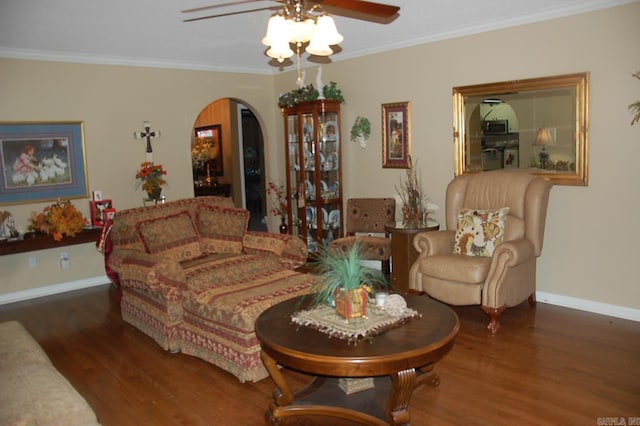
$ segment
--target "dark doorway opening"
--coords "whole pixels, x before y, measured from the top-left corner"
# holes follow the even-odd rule
[[[242,135],[242,144],[243,150],[242,155],[245,190],[245,201],[247,210],[251,213],[249,229],[256,231],[267,231],[266,219],[265,218],[267,213],[266,208],[264,172],[263,138],[259,122],[251,110],[243,108],[241,111]]]

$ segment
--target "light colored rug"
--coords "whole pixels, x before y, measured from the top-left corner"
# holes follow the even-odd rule
[[[405,308],[403,313],[399,316],[392,316],[377,307],[368,305],[367,310],[367,316],[358,318],[346,319],[336,313],[336,309],[327,305],[320,305],[315,308],[294,313],[291,318],[292,322],[296,324],[313,328],[321,332],[340,339],[355,343],[360,340],[369,339],[390,329],[401,326],[409,321],[413,318],[421,316],[418,312],[409,308]]]

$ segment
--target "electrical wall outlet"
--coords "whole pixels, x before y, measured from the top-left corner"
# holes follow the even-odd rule
[[[37,258],[34,256],[30,256],[28,259],[28,264],[30,269],[32,269],[36,268],[37,264]]]
[[[70,268],[70,263],[69,254],[66,252],[61,252],[60,255],[60,266],[62,270],[66,270]]]

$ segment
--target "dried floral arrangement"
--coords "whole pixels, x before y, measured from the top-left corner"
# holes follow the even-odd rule
[[[38,214],[32,212],[28,229],[29,230],[42,232],[52,236],[55,241],[61,241],[64,235],[71,237],[82,231],[84,227],[88,224],[88,220],[73,206],[69,200],[64,201],[59,201],[51,205],[44,208],[42,212]]]
[[[405,226],[414,227],[419,227],[424,226],[427,222],[427,205],[429,198],[423,191],[420,177],[416,168],[417,162],[413,163],[411,156],[409,156],[409,166],[406,172],[406,178],[401,183],[400,189],[396,185],[396,190],[401,198],[402,204],[402,210],[403,222]]]

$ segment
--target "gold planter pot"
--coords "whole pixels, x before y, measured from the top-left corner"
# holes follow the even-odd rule
[[[368,292],[363,288],[359,288],[354,290],[347,290],[339,289],[334,292],[334,298],[336,310],[337,313],[346,319],[355,318],[366,316],[368,299]]]

